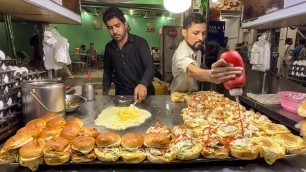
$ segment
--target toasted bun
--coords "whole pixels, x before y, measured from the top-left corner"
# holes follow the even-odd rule
[[[57,118],[50,119],[46,124],[46,127],[49,128],[58,128],[62,127],[66,124],[66,120],[65,119],[61,117],[57,117]]]
[[[272,135],[272,136],[276,134],[281,134],[290,133],[291,131],[287,129],[284,125],[272,123],[268,122],[269,123],[264,123],[263,127],[262,128],[266,131],[264,132],[268,135]]]
[[[258,149],[254,147],[247,149],[240,149],[236,147],[232,147],[231,145],[230,150],[230,155],[239,159],[246,160],[252,160],[257,158],[258,156]]]
[[[293,135],[294,134],[289,133],[287,134],[278,134],[274,136],[272,136],[273,140],[275,141],[286,149],[289,153],[296,154],[302,154],[306,153],[306,143],[301,137]]]
[[[80,152],[84,154],[86,154],[92,151],[94,147],[95,143],[95,139],[93,137],[87,136],[79,136],[77,137],[71,141],[71,147],[72,149]]]
[[[120,157],[120,153],[121,155],[119,147],[105,148],[99,147],[101,148],[94,148],[94,150],[95,154],[100,161],[107,162],[112,162],[117,161]],[[112,153],[108,153],[111,151],[112,151]]]
[[[62,137],[53,137],[53,138],[47,141],[45,146],[43,150],[44,156],[46,157],[55,156],[59,156],[66,155],[66,152],[70,152],[70,145],[68,140]]]
[[[48,128],[47,127],[43,129],[40,134],[39,137],[44,139],[45,140],[49,140],[54,137],[59,136],[60,133],[62,129],[63,128],[59,127]]]
[[[52,119],[55,118],[60,117],[58,115],[50,113],[51,114],[47,114],[41,117],[41,119],[45,120],[47,122]]]
[[[33,126],[33,127],[38,129],[39,131],[43,131],[42,130],[45,126],[46,125],[46,121],[45,121],[42,119],[35,119],[30,121],[25,125],[28,126]]]
[[[229,154],[229,150],[227,146],[226,148],[225,146],[221,148],[212,148],[207,146],[203,146],[201,153],[203,157],[210,159],[223,159],[227,158]]]
[[[151,134],[147,134],[144,139],[144,144],[146,147],[153,148],[168,148],[170,143],[170,139],[166,136],[162,134],[161,134],[149,133]]]
[[[67,120],[67,124],[65,125],[71,125],[76,126],[80,128],[84,127],[83,126],[83,121],[79,118],[74,117],[72,118],[71,118]]]
[[[1,151],[0,154],[0,164],[10,164],[8,163],[18,162],[18,158],[19,154],[18,153],[18,149],[13,149],[15,150],[5,151],[7,152]]]
[[[167,156],[161,155],[154,155],[150,153],[150,149],[152,148],[147,148],[146,151],[147,159],[152,163],[168,163],[172,161],[176,158],[176,152],[171,150],[170,153],[169,151]]]
[[[27,143],[32,141],[33,139],[33,138],[30,133],[19,133],[21,134],[17,134],[9,138],[5,143],[2,149],[4,151],[8,151],[14,149],[20,148],[21,147]]]
[[[99,135],[98,135],[96,139],[96,143],[97,147],[115,147],[119,146],[121,142],[121,138],[119,134],[112,132],[104,132]]]
[[[271,165],[278,159],[280,159],[284,157],[285,155],[285,148],[281,146],[270,137],[253,137],[255,138],[250,138],[251,140],[259,145],[259,155],[264,158],[267,163]]]
[[[39,165],[43,163],[43,157],[41,154],[40,156],[33,158],[30,159],[24,158],[21,156],[19,158],[19,164],[22,166],[27,167],[32,171],[36,171],[38,169]]]
[[[299,104],[298,109],[298,115],[304,117],[306,117],[306,101],[303,101],[303,102]]]
[[[42,155],[43,153],[43,148],[45,145],[45,141],[42,139],[38,139],[40,140],[35,139],[21,147],[19,150],[19,154],[22,158],[26,159],[38,157]]]
[[[137,133],[128,133],[124,135],[123,134],[121,142],[121,146],[126,149],[132,151],[136,148],[136,149],[141,147],[142,146],[144,142],[144,138],[141,134]]]
[[[132,164],[139,163],[146,159],[146,153],[143,151],[138,150],[136,151],[121,150],[121,156],[122,160],[126,163],[130,163]]]
[[[196,143],[192,148],[184,151],[177,150],[177,153],[176,158],[182,160],[190,160],[195,159],[199,157],[202,150],[202,145],[200,143]]]
[[[89,162],[93,161],[96,157],[95,152],[94,154],[94,150],[91,150],[89,153],[85,154],[78,152],[76,152],[72,153],[71,160],[74,162],[78,163],[85,162]]]
[[[80,131],[80,128],[78,126],[72,125],[67,125],[61,130],[60,135],[60,136],[66,138],[68,140],[72,140],[78,136]]]
[[[47,165],[53,166],[63,164],[68,161],[70,160],[70,152],[65,152],[63,155],[59,156],[44,156],[44,160]]]
[[[301,121],[300,124],[300,135],[305,137],[306,135],[306,120],[305,119]]]
[[[17,134],[28,133],[34,138],[38,138],[41,131],[35,127],[33,126],[25,126],[27,127],[23,127],[19,129],[16,133]]]
[[[91,126],[85,126],[83,127],[82,127],[80,132],[79,135],[82,136],[88,136],[96,138],[100,133],[101,132],[97,129]]]

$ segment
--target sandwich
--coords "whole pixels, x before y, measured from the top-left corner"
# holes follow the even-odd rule
[[[28,127],[26,126],[32,126],[34,128],[39,129],[37,130],[42,131],[46,124],[46,123],[47,122],[42,119],[35,119],[30,121],[24,126]]]
[[[67,126],[71,125],[76,126],[80,128],[84,127],[83,126],[83,122],[80,118],[74,117],[69,119],[68,118],[66,125]]]
[[[80,131],[79,135],[82,136],[88,136],[96,138],[100,133],[101,132],[97,129],[91,126],[83,126]]]
[[[264,137],[254,137],[249,139],[251,140],[257,144],[258,144],[259,151],[259,155],[264,158],[266,162],[270,165],[271,165],[278,159],[280,159],[284,157],[285,155],[285,148],[279,145],[279,144],[269,137],[268,137],[262,136]]]
[[[60,135],[60,136],[65,138],[66,139],[70,141],[77,137],[78,136],[80,131],[80,127],[77,125],[69,124],[71,125],[67,125],[61,130]]]
[[[251,141],[250,139],[246,138],[240,138],[242,139],[237,139],[232,141],[230,144],[230,155],[239,159],[246,160],[252,160],[257,158],[258,156],[259,151],[258,149],[258,145]]]
[[[25,133],[20,133],[16,134],[8,139],[4,144],[1,151],[4,152],[6,152],[12,150],[17,149],[21,147],[27,143],[32,141],[33,139],[33,138],[30,132],[23,132]]]
[[[203,147],[201,153],[203,157],[210,159],[225,159],[229,154],[229,146],[225,139],[216,135],[205,135],[202,140],[202,143]]]
[[[70,160],[70,152],[71,152],[70,148],[70,144],[68,140],[62,137],[54,137],[52,138],[46,142],[46,144],[43,150],[44,158],[44,160],[47,165],[51,165],[51,166],[63,164],[68,161]]]
[[[46,127],[40,132],[39,137],[45,140],[45,141],[49,140],[54,137],[56,137],[60,135],[62,128],[60,127]]]
[[[46,114],[40,118],[47,122],[52,119],[55,118],[60,117],[58,115],[52,113]]]
[[[182,160],[190,160],[195,159],[199,157],[202,149],[202,147],[201,143],[200,143],[193,138],[192,138],[182,135],[174,140],[172,145],[175,149],[176,153],[176,158]]]
[[[306,101],[303,101],[303,102],[299,104],[297,111],[298,111],[298,115],[304,117],[306,117]]]
[[[117,161],[120,157],[120,151],[119,147],[121,142],[121,138],[119,134],[112,132],[104,132],[97,136],[96,141],[96,148],[94,148],[94,151],[97,157],[100,161],[108,162],[112,162]]]
[[[189,137],[189,138],[193,137],[193,131],[185,126],[183,125],[177,125],[179,126],[174,126],[172,129],[171,135],[171,139],[175,139],[179,137],[184,135],[185,136]]]
[[[170,144],[170,139],[166,136],[162,134],[150,133],[146,135],[144,139],[144,145],[146,146],[146,150],[147,158],[150,162],[155,163],[168,163],[172,161],[176,158],[176,155],[175,148],[171,147]]]
[[[18,134],[26,133],[30,134],[33,138],[38,138],[40,134],[41,130],[37,128],[34,126],[26,126],[21,128],[15,133]]]
[[[93,161],[96,157],[95,152],[94,154],[95,138],[88,136],[78,136],[71,141],[71,145],[72,151],[71,158],[73,162],[89,162]]]
[[[137,133],[128,133],[124,135],[123,134],[121,141],[121,156],[122,160],[126,163],[139,163],[146,159],[146,155],[144,147],[143,149],[144,138],[141,134]]]
[[[14,150],[5,151],[1,150],[0,153],[0,164],[7,164],[11,163],[18,162],[18,156],[19,158],[18,149],[12,149]]]
[[[273,140],[275,141],[286,149],[289,153],[296,154],[302,154],[306,153],[306,142],[300,137],[292,134],[292,133],[289,133],[285,134],[279,134],[272,136]]]
[[[30,170],[35,171],[36,171],[39,165],[43,163],[43,148],[45,144],[45,141],[42,139],[35,140],[37,139],[35,139],[21,147],[19,150],[19,162],[21,166],[28,167]]]
[[[48,128],[63,128],[66,123],[66,120],[64,118],[60,117],[56,117],[56,118],[51,119],[48,121],[47,122],[45,127]]]
[[[168,137],[169,139],[171,136],[171,128],[168,127],[164,125],[161,125],[157,123],[155,126],[150,127],[146,130],[146,134],[153,133],[157,133],[162,134]]]

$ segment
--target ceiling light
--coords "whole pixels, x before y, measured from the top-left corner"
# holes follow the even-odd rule
[[[164,7],[169,11],[175,13],[181,13],[185,11],[191,7],[191,0],[164,0]]]

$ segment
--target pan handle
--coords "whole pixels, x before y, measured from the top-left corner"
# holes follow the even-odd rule
[[[64,112],[67,111],[70,106],[69,104],[66,108],[67,109],[61,110],[63,111],[54,112],[52,111],[43,104],[45,103],[42,103],[41,99],[37,97],[34,93],[35,93],[35,89],[30,89],[29,91],[32,96],[46,109],[49,113],[52,113],[59,114]],[[66,103],[66,100],[65,101]]]

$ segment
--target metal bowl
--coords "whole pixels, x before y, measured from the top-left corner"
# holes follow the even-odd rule
[[[73,112],[80,108],[81,106],[87,102],[87,99],[81,96],[75,95],[66,95],[66,107],[67,107],[69,108],[65,111],[68,112]]]

